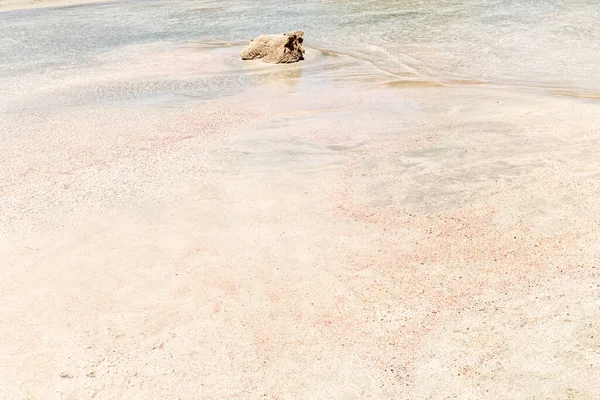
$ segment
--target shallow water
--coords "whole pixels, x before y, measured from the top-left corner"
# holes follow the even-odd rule
[[[508,0],[484,1],[475,0],[457,1],[312,1],[293,4],[279,1],[183,1],[166,3],[159,1],[131,1],[0,13],[0,77],[4,79],[43,72],[66,73],[74,68],[102,66],[104,56],[127,46],[161,44],[208,46],[226,49],[231,46],[239,46],[260,33],[281,32],[297,28],[305,30],[307,46],[338,57],[338,62],[313,72],[340,78],[362,79],[368,81],[386,81],[391,84],[490,84],[522,88],[546,88],[549,92],[594,98],[600,90],[600,24],[600,3],[547,0],[512,1]],[[222,88],[253,83],[225,80],[210,83]],[[359,65],[350,72],[347,65]]]

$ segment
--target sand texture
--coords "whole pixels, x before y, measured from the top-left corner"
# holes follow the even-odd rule
[[[99,51],[74,67],[38,69],[1,76],[0,87],[4,94],[0,114],[0,399],[599,399],[600,390],[600,176],[599,105],[594,101],[541,92],[472,85],[389,84],[389,75],[367,75],[369,64],[309,47],[302,64],[275,66],[238,60],[242,44],[205,41],[185,44],[162,43],[136,44]]]

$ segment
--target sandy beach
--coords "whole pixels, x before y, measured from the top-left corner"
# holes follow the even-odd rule
[[[448,84],[441,79],[397,77],[352,54],[308,44],[306,61],[295,65],[274,66],[238,60],[243,43],[205,38],[192,41],[154,39],[82,50],[63,63],[59,45],[41,62],[37,56],[5,58],[0,79],[0,147],[0,397],[8,399],[360,399],[600,399],[600,179],[599,104],[589,92],[574,86],[560,93],[534,85],[518,87],[499,84]],[[1,15],[9,29],[43,29],[42,18],[90,18],[101,22],[139,5],[125,3],[70,10],[53,9],[51,16]]]

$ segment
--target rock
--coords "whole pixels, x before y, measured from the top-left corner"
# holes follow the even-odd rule
[[[293,63],[303,60],[304,50],[302,49],[303,37],[304,31],[294,31],[279,35],[262,35],[251,41],[248,46],[241,53],[242,60],[253,60],[258,59],[268,63]]]

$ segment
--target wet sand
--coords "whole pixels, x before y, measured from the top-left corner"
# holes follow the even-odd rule
[[[30,75],[26,81],[4,78],[5,103],[1,106],[0,211],[0,392],[7,398],[63,398],[128,399],[151,398],[213,399],[229,398],[594,399],[600,391],[599,195],[600,147],[598,102],[586,99],[480,85],[390,85],[388,76],[367,76],[353,64],[343,68],[346,58],[311,49],[307,63],[281,68],[238,62],[238,44],[199,43],[183,46],[159,44],[124,47],[99,56],[99,65]],[[205,77],[237,82],[253,81],[251,89],[217,86],[216,94],[206,98],[193,91]]]

